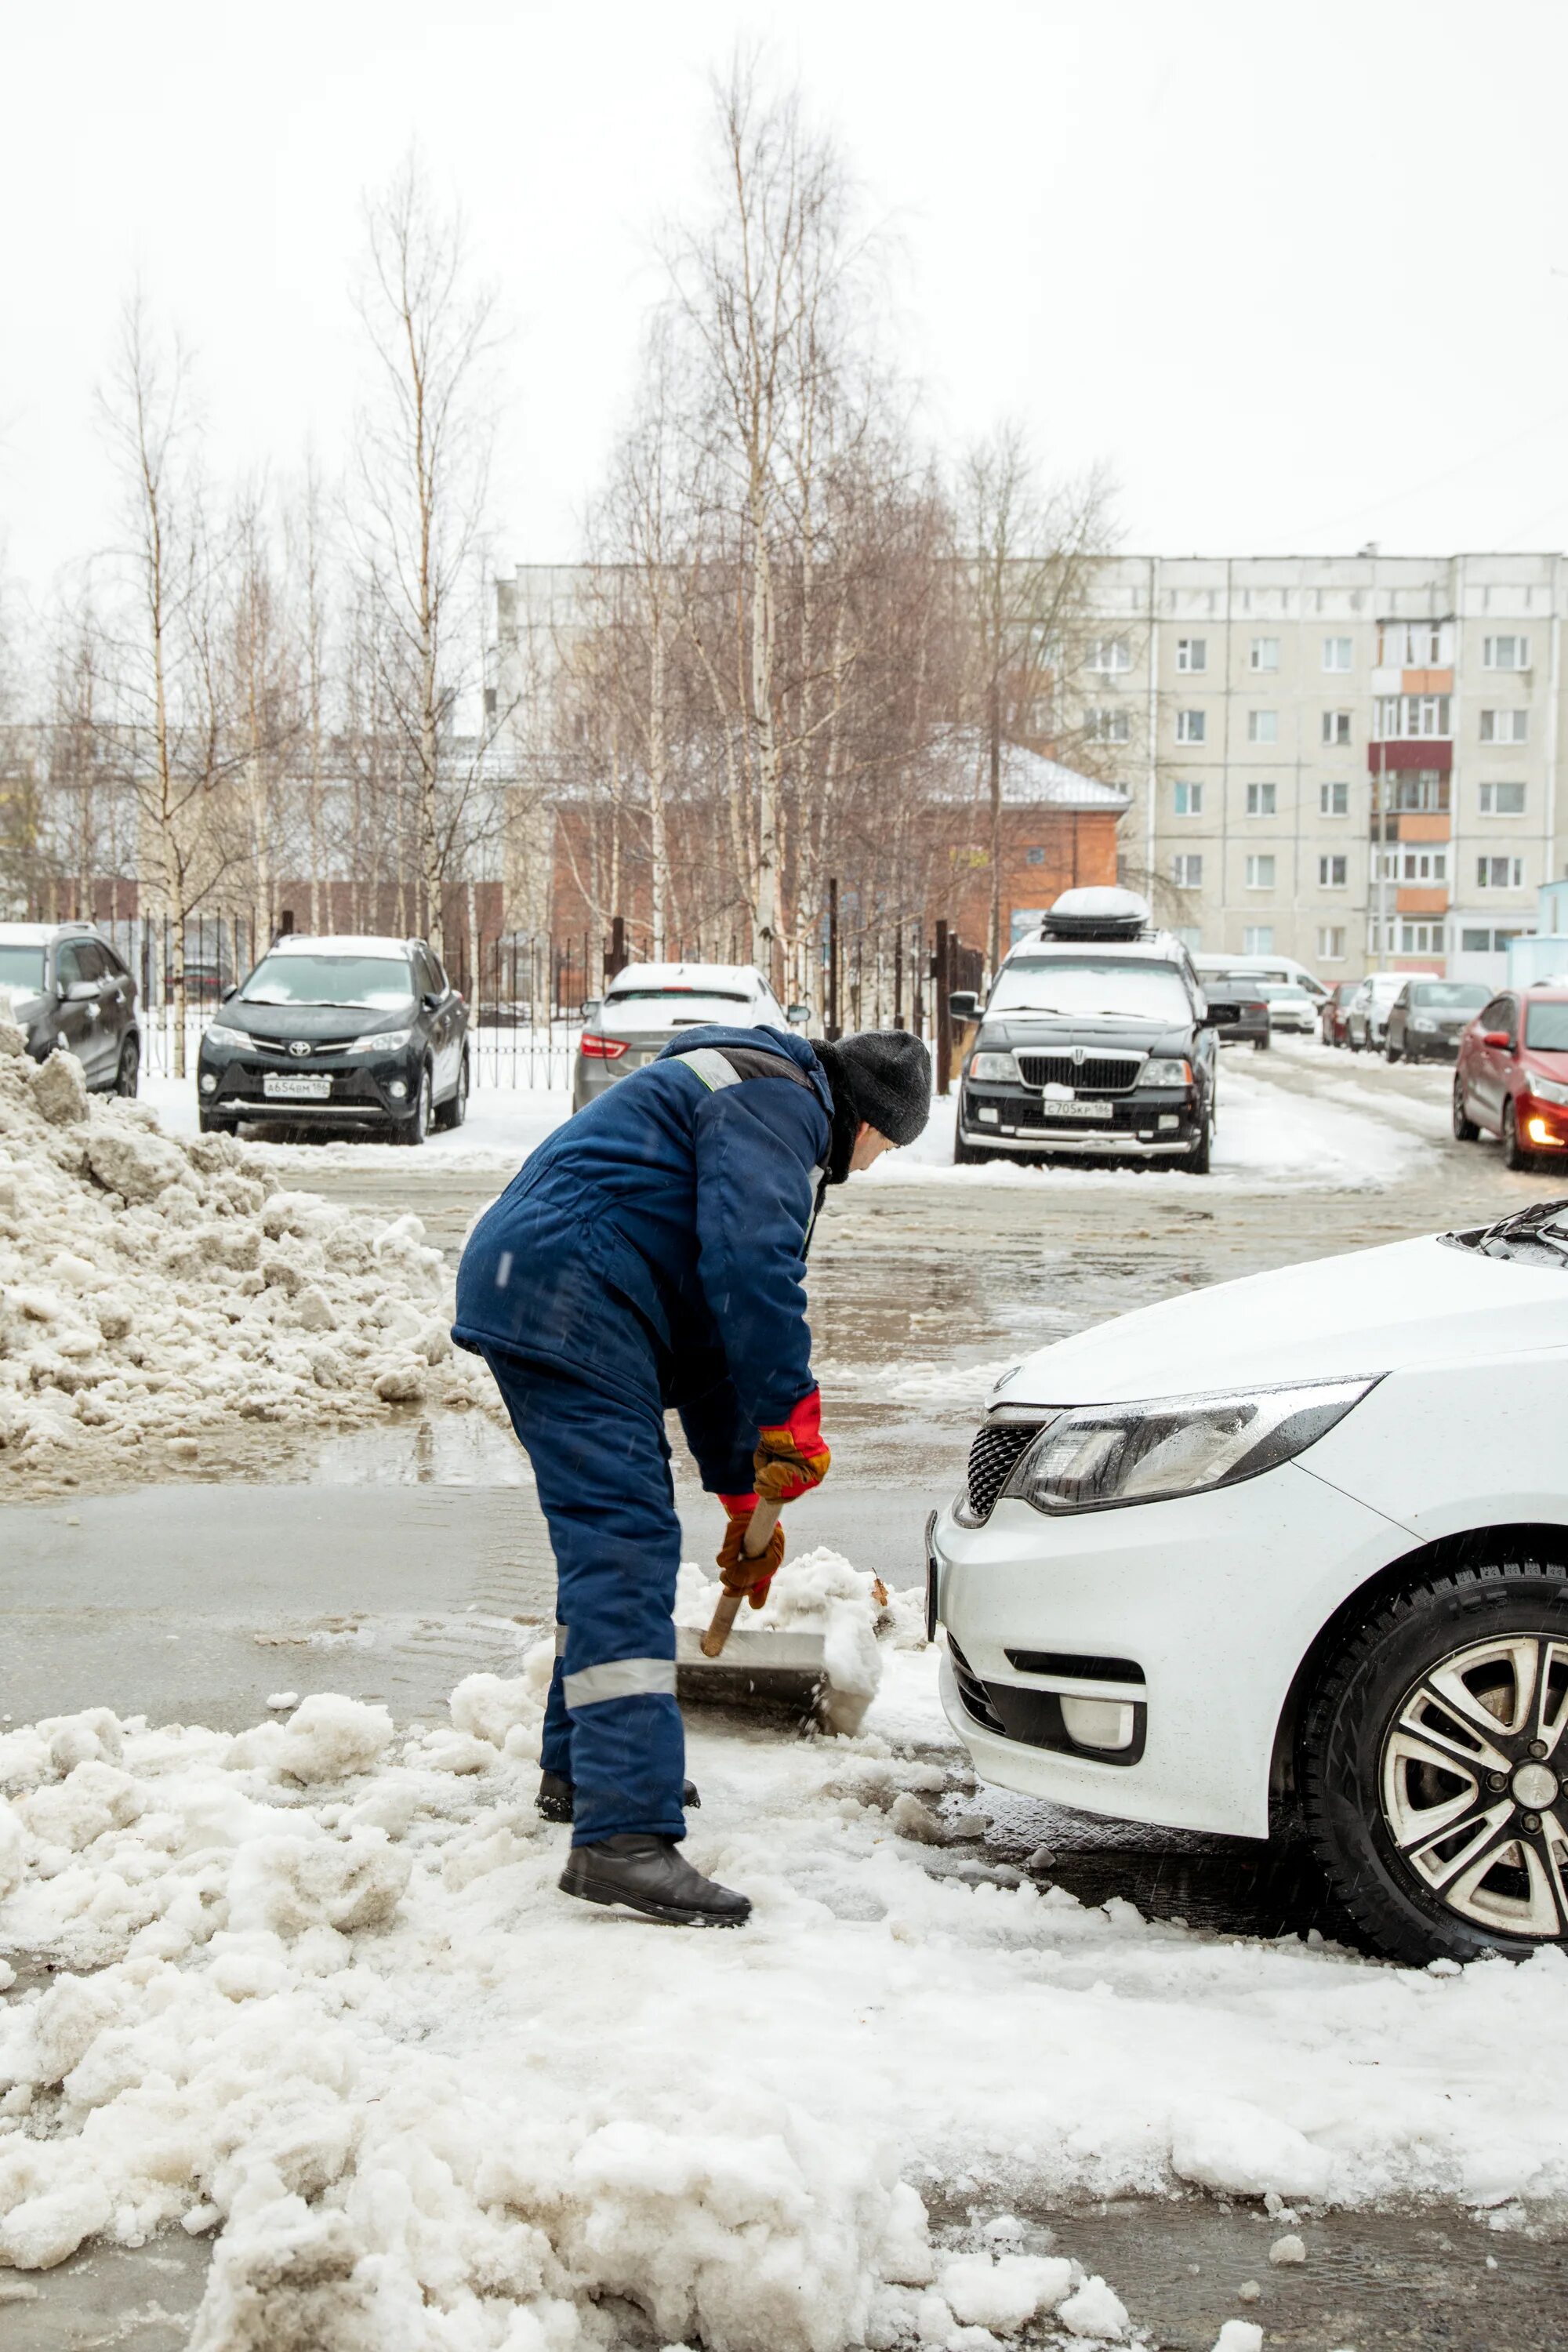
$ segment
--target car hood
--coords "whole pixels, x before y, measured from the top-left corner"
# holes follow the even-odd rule
[[[1140,1309],[1037,1352],[997,1387],[994,1402],[1051,1405],[1117,1402],[1306,1379],[1380,1373],[1458,1357],[1480,1360],[1500,1353],[1568,1345],[1568,1272],[1485,1256],[1432,1236],[1249,1276]]]
[[[220,1024],[242,1029],[258,1040],[278,1042],[353,1037],[379,1029],[407,1028],[415,1020],[417,1009],[412,1001],[400,1009],[346,1006],[279,1006],[234,1002],[218,1007],[215,1016]]]
[[[975,1042],[982,1050],[1063,1051],[1079,1045],[1091,1051],[1125,1050],[1178,1055],[1189,1052],[1193,1025],[1142,1019],[1108,1020],[1092,1016],[999,1015],[985,1017]]]

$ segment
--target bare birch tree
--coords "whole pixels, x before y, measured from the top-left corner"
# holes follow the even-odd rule
[[[994,971],[1000,961],[1003,886],[1003,754],[1010,742],[1046,738],[1058,757],[1069,745],[1058,693],[1064,675],[1075,666],[1074,638],[1084,619],[1092,559],[1108,546],[1110,485],[1101,473],[1044,489],[1020,424],[1008,420],[967,453],[961,469],[959,498],[962,600],[970,645],[969,709],[981,738],[989,814],[991,893],[988,958]]]
[[[377,390],[358,423],[356,497],[351,511],[374,593],[386,618],[384,697],[394,718],[414,799],[416,873],[430,938],[441,953],[446,893],[459,873],[483,761],[453,774],[448,742],[458,701],[475,684],[467,603],[480,591],[476,564],[494,429],[484,366],[492,331],[494,297],[471,284],[462,218],[439,212],[419,163],[411,155],[387,189],[366,205],[369,258],[359,310],[375,360]]]

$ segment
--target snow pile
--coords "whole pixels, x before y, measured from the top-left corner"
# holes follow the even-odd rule
[[[0,1019],[0,1456],[34,1461],[86,1442],[132,1448],[147,1436],[194,1438],[231,1414],[279,1421],[365,1418],[391,1402],[491,1402],[487,1381],[450,1349],[450,1280],[414,1216],[384,1223],[340,1211],[310,1193],[280,1190],[266,1163],[226,1137],[167,1138],[143,1105],[87,1095],[79,1063],[60,1052],[37,1066],[23,1054],[21,1030]]]
[[[941,1805],[967,1782],[934,1697],[932,1651],[902,1646],[884,1640],[882,1685],[858,1736],[790,1738],[764,1726],[690,1727],[689,1766],[704,1795],[686,1851],[756,1906],[742,1935],[688,1935],[617,1919],[557,1893],[565,1839],[534,1813],[539,1724],[552,1645],[537,1643],[515,1676],[473,1675],[454,1692],[447,1723],[396,1734],[382,1709],[328,1696],[235,1737],[89,1711],[0,1735],[0,1950],[25,1971],[0,2016],[0,2264],[42,2268],[94,2234],[133,2245],[169,2224],[219,2233],[195,2352],[562,2352],[631,2340],[776,2352],[1007,2344],[1026,2329],[1083,2343],[1123,2340],[1128,2315],[1107,2283],[1026,2248],[1010,2206],[1212,2186],[1228,2194],[1369,2203],[1417,2195],[1496,2205],[1568,2195],[1568,1958],[1427,1972],[1369,1964],[1314,1944],[1226,1941],[983,1868],[961,1876],[939,1850],[900,1834],[903,1801]],[[962,2244],[932,2246],[922,2198],[937,2188],[971,2209]],[[1536,2096],[1499,2123],[1492,2086],[1528,2071]],[[829,1562],[807,1556],[799,1596],[838,1580]]]

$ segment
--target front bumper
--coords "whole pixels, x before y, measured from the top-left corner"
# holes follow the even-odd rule
[[[1311,1641],[1345,1592],[1376,1571],[1409,1538],[1381,1515],[1290,1463],[1266,1475],[1204,1496],[1051,1518],[1018,1500],[999,1501],[984,1527],[967,1530],[944,1513],[931,1534],[937,1613],[977,1682],[1024,1700],[1063,1696],[1138,1707],[1131,1761],[1043,1745],[988,1727],[963,1701],[951,1655],[943,1658],[941,1693],[948,1717],[983,1777],[996,1785],[1097,1814],[1220,1833],[1266,1836],[1276,1733],[1291,1681]],[[1024,1671],[1019,1654],[1059,1662],[1052,1671]],[[1080,1667],[1116,1667],[1117,1675],[1060,1672],[1062,1658]]]
[[[247,1121],[306,1125],[384,1127],[399,1124],[410,1117],[416,1103],[423,1054],[413,1046],[387,1055],[325,1054],[301,1058],[240,1048],[212,1048],[204,1042],[198,1059],[197,1087],[200,1107],[208,1114]],[[323,1099],[268,1097],[264,1088],[267,1076],[328,1080],[331,1091]],[[403,1087],[400,1096],[391,1092],[395,1084]]]
[[[1079,1118],[1070,1105],[1068,1117],[1046,1113],[1040,1095],[1018,1086],[978,1085],[965,1079],[960,1090],[958,1125],[962,1141],[968,1146],[1034,1154],[1041,1152],[1152,1159],[1189,1154],[1202,1133],[1196,1093],[1188,1088],[1138,1088],[1110,1098],[1110,1123],[1101,1117]]]

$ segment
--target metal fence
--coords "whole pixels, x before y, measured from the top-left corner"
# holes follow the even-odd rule
[[[630,961],[647,959],[649,944],[618,918],[605,932],[558,939],[517,932],[449,939],[447,954],[448,975],[469,1006],[470,1084],[475,1087],[570,1088],[585,1005],[601,997],[608,981]],[[938,1055],[940,1079],[948,1043],[947,991],[981,983],[981,958],[939,923],[930,929],[914,919],[860,924],[841,920],[835,892],[824,929],[806,1023],[809,1033],[834,1035],[861,1026],[900,1025],[926,1037]],[[160,1076],[177,1071],[179,1032],[184,1025],[186,1073],[193,1072],[201,1034],[230,990],[244,981],[276,937],[244,917],[203,916],[185,923],[182,989],[173,925],[142,918],[111,918],[97,924],[136,976],[142,1028],[144,1068]],[[750,943],[738,939],[667,946],[666,960],[745,962]]]

